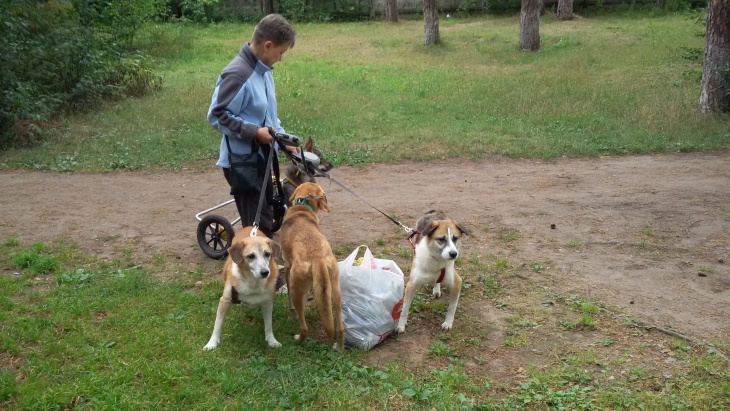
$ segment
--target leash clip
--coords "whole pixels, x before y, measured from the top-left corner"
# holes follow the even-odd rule
[[[257,236],[258,226],[259,225],[254,224],[250,234],[250,237],[255,237]]]
[[[408,240],[412,247],[414,254],[415,254],[416,245],[414,241],[414,237],[419,234],[421,234],[421,232],[417,230],[411,229],[407,227],[404,226],[408,235]]]

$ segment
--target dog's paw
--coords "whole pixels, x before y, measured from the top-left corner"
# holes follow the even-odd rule
[[[271,338],[273,339],[267,339],[267,341],[268,345],[272,348],[279,348],[283,345],[277,341],[278,340]]]
[[[212,339],[203,347],[204,352],[205,351],[207,351],[212,350],[216,348],[219,342]]]
[[[404,332],[405,330],[405,325],[398,325],[396,329],[396,333],[400,334]]]
[[[448,331],[449,330],[452,328],[452,322],[446,321],[441,326],[442,330]]]
[[[441,292],[439,291],[435,291],[434,289],[433,293],[433,297],[436,298],[440,298],[441,296]]]

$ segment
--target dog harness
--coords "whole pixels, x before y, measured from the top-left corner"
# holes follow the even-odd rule
[[[414,236],[418,234],[422,234],[423,233],[417,230],[412,230],[409,234],[408,239],[411,244],[414,254],[415,256],[415,243],[413,239]],[[438,284],[442,283],[443,280],[445,276],[445,267],[441,269],[440,275],[437,281],[435,282]]]

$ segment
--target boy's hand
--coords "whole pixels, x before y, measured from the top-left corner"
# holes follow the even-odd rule
[[[288,160],[291,160],[291,154],[296,153],[298,152],[296,147],[292,146],[280,145],[280,147],[283,146],[285,150],[283,151]]]
[[[267,144],[271,143],[273,139],[269,132],[269,129],[266,127],[262,127],[257,130],[255,137],[257,141],[261,144]]]

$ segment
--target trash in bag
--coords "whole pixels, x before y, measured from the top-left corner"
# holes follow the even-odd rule
[[[404,277],[403,273],[394,261],[374,258],[368,247],[363,245],[357,248],[343,261],[338,262],[340,273],[340,286],[342,298],[342,315],[345,332],[345,341],[346,345],[368,350],[382,341],[396,329],[397,322],[400,317],[404,291]],[[361,247],[365,247],[364,256],[360,259],[356,259]]]

